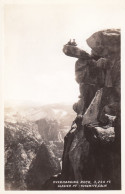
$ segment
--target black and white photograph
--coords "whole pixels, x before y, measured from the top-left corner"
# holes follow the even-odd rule
[[[1,124],[0,134],[1,176],[0,180],[3,193],[7,191],[20,191],[24,192],[31,191],[95,191],[112,191],[123,192],[123,160],[124,152],[122,148],[124,139],[122,134],[123,128],[121,124],[121,91],[121,75],[123,62],[121,64],[122,54],[121,49],[124,42],[121,37],[124,32],[122,29],[125,9],[125,5],[124,1],[112,0],[99,1],[99,0],[77,0],[72,1],[68,0],[37,0],[30,1],[26,0],[1,1],[1,43],[2,47],[1,52],[2,66],[0,85],[2,89],[1,96]]]

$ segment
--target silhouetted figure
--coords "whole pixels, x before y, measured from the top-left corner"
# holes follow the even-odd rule
[[[74,38],[72,42],[71,38],[68,43],[65,45],[76,46],[78,45],[76,43],[75,40]]]
[[[75,43],[75,39],[73,39],[72,46],[77,46],[76,41]]]
[[[71,38],[67,44],[68,45],[72,45]]]

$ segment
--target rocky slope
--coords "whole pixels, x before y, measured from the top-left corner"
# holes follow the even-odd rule
[[[32,163],[26,177],[26,181],[28,190],[41,190],[42,188],[42,186],[46,180],[50,178],[52,175],[57,174],[60,172],[61,168],[60,169],[60,164],[57,157],[55,157],[54,153],[49,149],[48,148],[45,144],[42,144],[39,149],[36,156],[32,161]]]
[[[40,137],[39,134],[33,133],[33,127],[32,123],[28,124],[21,123],[17,123],[5,122],[5,189],[9,190],[14,189],[18,189],[22,190],[27,188],[25,181],[25,177],[31,164],[33,158],[35,157],[38,150],[42,142]]]
[[[120,29],[107,29],[94,33],[91,37],[86,40],[91,49],[91,54],[89,54],[75,46],[66,44],[63,49],[63,52],[68,56],[78,58],[75,65],[75,70],[76,80],[79,85],[80,94],[78,102],[73,105],[73,109],[77,114],[76,118],[73,122],[70,130],[64,138],[64,148],[62,160],[62,168],[61,175],[51,178],[44,186],[44,188],[57,189],[73,189],[91,190],[95,189],[100,190],[106,189],[119,190],[121,187],[121,148],[120,105],[120,55]],[[69,184],[67,187],[65,181],[76,181],[76,185]],[[59,184],[52,184],[53,181],[57,181]],[[61,181],[64,181],[64,185]]]
[[[58,159],[51,150],[51,148],[44,143],[38,131],[37,127],[35,123],[27,122],[29,123],[16,123],[16,124],[5,122],[5,189],[8,190],[14,190],[37,189],[37,186],[39,182],[41,184],[51,176],[60,172],[60,163]],[[43,170],[44,168],[44,172],[43,174]],[[41,174],[38,173],[41,172]]]

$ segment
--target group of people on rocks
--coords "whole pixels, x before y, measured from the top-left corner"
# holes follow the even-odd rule
[[[77,43],[76,43],[74,38],[72,42],[71,38],[68,43],[65,45],[76,46],[77,46]]]

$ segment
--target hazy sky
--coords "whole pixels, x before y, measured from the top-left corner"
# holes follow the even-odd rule
[[[5,58],[5,100],[11,99],[22,100],[35,101],[43,103],[64,102],[74,102],[78,100],[79,90],[78,84],[76,83],[74,70],[76,58],[69,57],[63,54],[62,49],[64,44],[71,38],[75,38],[78,46],[86,50],[90,51],[85,40],[93,33],[99,30],[109,28],[121,28],[122,20],[122,12],[124,11],[124,7],[117,1],[97,1],[101,3],[95,3],[96,1],[82,0],[82,4],[63,3],[63,4],[30,4],[24,5],[25,4],[16,5],[18,4],[5,5],[4,14]]]

